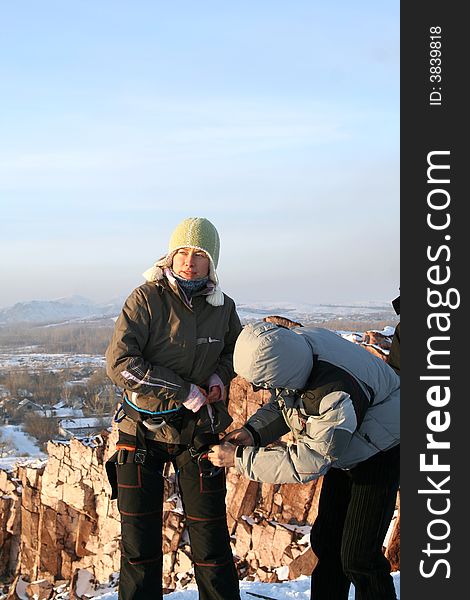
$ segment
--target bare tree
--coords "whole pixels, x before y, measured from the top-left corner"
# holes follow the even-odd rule
[[[32,397],[37,404],[49,404],[55,402],[60,398],[65,381],[66,374],[64,372],[50,371],[33,372],[17,369],[7,373],[4,380],[4,384],[9,390],[12,396],[17,398]]]
[[[59,435],[57,420],[53,417],[42,416],[36,413],[34,414],[30,414],[25,418],[24,427],[25,432],[36,439],[41,450],[45,450],[47,442]]]
[[[114,388],[107,376],[105,369],[99,369],[93,373],[90,377],[84,392],[84,414],[98,416],[103,415],[110,415],[116,404],[116,400]]]

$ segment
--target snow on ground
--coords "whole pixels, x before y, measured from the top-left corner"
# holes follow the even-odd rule
[[[256,596],[251,595],[250,592],[277,600],[290,600],[294,599],[301,600],[310,600],[310,577],[303,576],[296,580],[279,583],[240,582],[241,600],[255,600]],[[165,600],[198,600],[198,594],[194,585],[191,589],[174,592],[165,596]],[[393,574],[394,581],[398,600],[400,597],[400,576],[399,572]],[[352,586],[349,595],[349,600],[354,600],[354,589]],[[117,594],[116,597],[107,595],[106,600],[117,600]]]
[[[266,598],[271,598],[274,600],[310,600],[310,577],[302,576],[296,580],[294,580],[278,583],[267,583],[240,581],[240,592],[241,600],[254,600],[259,597]],[[165,600],[198,600],[198,593],[195,585],[191,585],[186,589],[173,592],[164,596]],[[101,594],[97,595],[93,594],[92,600],[117,600],[117,592],[105,590]],[[396,572],[392,573],[398,600],[400,599],[400,572]],[[352,585],[349,594],[349,600],[354,600],[354,588]]]
[[[23,462],[26,460],[37,459],[42,460],[48,458],[39,448],[36,443],[35,439],[31,437],[23,431],[21,426],[7,425],[0,425],[0,436],[3,442],[10,442],[12,447],[8,455],[0,458],[0,469],[10,470],[18,461]]]

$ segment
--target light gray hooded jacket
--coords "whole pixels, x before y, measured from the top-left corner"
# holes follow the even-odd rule
[[[274,390],[271,401],[259,409],[245,424],[259,446],[237,447],[235,466],[238,472],[253,480],[275,483],[307,482],[320,477],[331,467],[349,469],[379,452],[392,448],[400,443],[400,379],[390,366],[361,347],[328,330],[321,328],[283,328],[271,323],[260,322],[246,325],[235,343],[234,358],[235,372],[257,386]],[[291,430],[295,442],[286,446],[265,447]]]

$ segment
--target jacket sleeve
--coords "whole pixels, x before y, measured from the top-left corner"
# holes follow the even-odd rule
[[[176,400],[181,403],[186,399],[190,388],[190,382],[184,380],[170,369],[149,363],[143,356],[143,350],[149,338],[150,326],[150,315],[145,297],[137,287],[128,298],[115,324],[114,332],[106,353],[106,368],[107,374],[114,384],[124,389],[144,395],[153,395],[162,400]]]
[[[336,391],[325,396],[320,403],[318,414],[309,416],[306,420],[304,430],[296,437],[296,443],[283,447],[254,448],[238,446],[235,459],[235,466],[238,472],[252,480],[269,483],[305,483],[323,476],[347,448],[357,426],[356,414],[350,396],[346,392]]]
[[[241,323],[235,308],[235,305],[231,299],[232,304],[232,308],[229,319],[228,329],[224,338],[224,347],[219,359],[217,367],[215,371],[226,387],[229,385],[231,380],[236,376],[233,367],[233,354],[236,341],[242,329]]]
[[[290,430],[284,418],[277,401],[271,400],[259,408],[248,420],[244,427],[251,433],[256,445],[262,446],[266,446],[279,439]]]

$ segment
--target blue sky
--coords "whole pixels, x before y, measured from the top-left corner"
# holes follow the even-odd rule
[[[219,271],[222,288],[239,302],[258,301],[322,302],[388,301],[397,296],[399,285],[399,1],[322,2],[315,0],[199,1],[27,0],[0,5],[0,188],[1,220],[0,307],[31,299],[47,299],[77,293],[100,301],[123,295],[142,282],[141,273],[162,255],[175,224],[189,216],[206,216],[217,226],[222,241]]]

